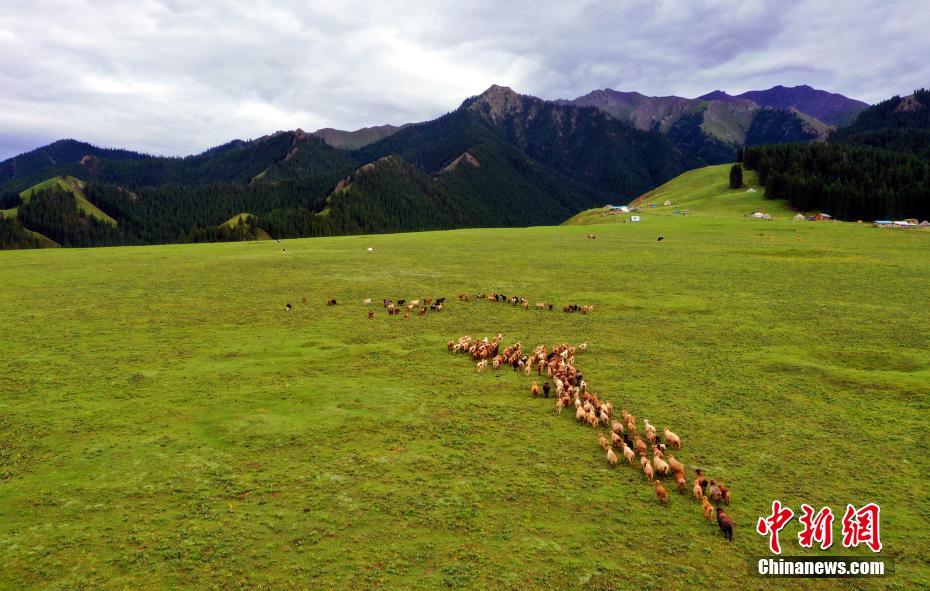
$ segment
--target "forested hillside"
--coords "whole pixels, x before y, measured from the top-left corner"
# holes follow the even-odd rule
[[[839,219],[850,220],[888,218],[930,218],[930,91],[920,90],[907,97],[894,97],[862,112],[851,125],[832,134],[827,143],[751,147],[744,151],[743,162],[748,168],[758,170],[761,184],[766,185],[766,197],[788,200],[795,209],[804,211],[817,210],[829,213]]]

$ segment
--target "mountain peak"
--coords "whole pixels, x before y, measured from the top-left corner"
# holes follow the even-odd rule
[[[482,112],[488,116],[493,120],[497,120],[506,113],[511,112],[519,112],[523,110],[523,101],[524,97],[509,87],[494,84],[479,95],[468,101],[463,105],[475,110]]]

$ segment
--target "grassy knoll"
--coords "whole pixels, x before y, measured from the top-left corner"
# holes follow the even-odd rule
[[[199,245],[0,252],[0,557],[0,588],[427,589],[447,588],[570,589],[913,589],[930,586],[926,427],[930,378],[926,294],[930,292],[930,235],[841,224],[766,222],[697,214],[692,216],[654,215],[640,223],[599,226],[596,240],[584,240],[585,229],[571,226]],[[661,507],[636,470],[607,467],[593,431],[528,394],[528,379],[509,370],[476,375],[472,362],[446,352],[446,339],[497,332],[526,344],[587,341],[591,350],[576,360],[592,388],[622,407],[678,432],[685,444],[679,458],[732,486],[736,538],[729,544],[702,518],[694,501],[672,494],[670,507]],[[801,503],[833,507],[838,523],[846,504],[881,503],[884,556],[896,562],[895,576],[874,580],[765,580],[747,577],[746,557],[766,554],[766,543],[752,528],[776,497],[798,511]],[[406,321],[381,313],[369,322],[362,298],[449,296],[448,311]],[[487,302],[458,303],[455,293],[494,290],[558,304],[594,304],[592,316],[530,311]],[[799,554],[796,520],[781,535],[786,555]],[[830,554],[848,554],[837,541]]]
[[[116,220],[101,210],[86,198],[84,191],[85,183],[77,178],[69,176],[57,176],[37,184],[21,192],[20,197],[24,202],[28,202],[31,197],[33,192],[58,186],[57,187],[67,192],[72,194],[75,198],[78,209],[86,214],[113,225],[117,224]]]
[[[755,211],[767,212],[775,219],[791,219],[797,212],[791,210],[784,201],[764,199],[764,188],[758,185],[757,173],[744,169],[744,187],[740,189],[729,189],[728,177],[731,163],[692,170],[645,194],[634,200],[634,204],[641,206],[656,203],[657,208],[647,208],[639,213],[645,222],[647,217],[674,215],[675,210],[691,209],[690,216],[708,217],[745,218]],[[621,223],[629,219],[629,214],[618,213],[610,216],[602,207],[581,212],[564,223],[568,225],[582,225],[606,223]],[[666,200],[673,201],[671,206],[663,206]],[[755,188],[756,192],[748,192],[748,188]]]
[[[247,220],[252,215],[246,212],[235,215],[221,225],[233,228],[243,221]],[[258,228],[256,234],[258,240],[268,240],[272,239],[271,235],[264,229]]]

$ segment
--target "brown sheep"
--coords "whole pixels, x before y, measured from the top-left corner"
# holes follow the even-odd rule
[[[600,435],[598,440],[599,444],[605,452],[610,446],[606,438],[602,435]]]
[[[672,432],[666,427],[664,430],[664,437],[666,444],[678,450],[682,448],[681,440],[676,434]]]
[[[647,448],[646,443],[642,441],[639,437],[635,437],[634,444],[638,452],[641,456],[645,456]]]
[[[368,319],[373,319],[375,314],[376,313],[372,310],[369,310],[368,313]]]
[[[586,422],[587,418],[587,414],[582,406],[576,406],[576,419],[580,422]]]
[[[623,428],[622,423],[621,423],[617,421],[613,421],[611,425],[611,428],[614,433],[623,434]]]
[[[724,503],[728,505],[730,504],[730,493],[726,486],[722,483],[718,483],[718,487],[721,494],[721,498]]]
[[[670,467],[674,472],[684,472],[684,465],[679,462],[674,456],[670,455],[667,460]]]
[[[654,482],[656,495],[660,503],[668,505],[669,501],[668,494],[667,490],[662,486],[661,481],[657,480]]]
[[[593,412],[587,413],[587,420],[591,427],[597,429],[599,425],[599,421],[596,414]]]
[[[533,382],[531,388],[531,394],[533,398],[536,398],[539,394],[539,386],[535,383],[537,382]]]
[[[681,494],[685,494],[686,484],[686,479],[683,472],[679,471],[676,471],[675,474],[676,481],[679,493]]]
[[[617,433],[611,432],[611,437],[612,445],[615,446],[619,447],[620,445],[623,441],[622,439]]]
[[[556,402],[556,408],[557,414],[559,414],[560,415],[564,407],[564,402],[562,398],[558,398]]]
[[[733,535],[733,520],[726,514],[722,508],[719,507],[716,509],[718,526],[726,539],[732,541]]]
[[[709,521],[713,521],[714,517],[714,508],[705,495],[701,497],[702,508],[704,515],[705,519]]]

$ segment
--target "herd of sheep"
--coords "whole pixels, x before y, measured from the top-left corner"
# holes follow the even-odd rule
[[[576,420],[598,431],[598,441],[610,466],[615,467],[619,462],[618,450],[630,466],[641,470],[646,480],[653,485],[658,502],[668,505],[670,496],[661,478],[673,479],[680,494],[685,494],[687,487],[684,464],[673,455],[670,449],[679,450],[683,447],[680,437],[665,426],[660,434],[648,419],[643,420],[643,439],[640,435],[635,417],[626,410],[621,411],[620,420],[616,420],[612,403],[601,399],[587,384],[582,373],[575,366],[575,355],[587,351],[587,343],[572,347],[565,343],[548,348],[540,344],[529,354],[525,354],[519,341],[502,349],[502,334],[494,337],[475,340],[466,335],[455,341],[447,341],[447,349],[454,354],[468,354],[476,363],[476,372],[485,372],[489,365],[495,370],[507,365],[529,377],[535,369],[538,377],[545,375],[555,386],[556,413],[561,414],[563,409],[574,407]],[[732,540],[733,522],[721,505],[730,503],[730,492],[725,485],[706,478],[701,469],[696,469],[692,492],[693,496],[700,504],[704,517],[709,521],[716,519],[719,528],[726,538]],[[535,380],[530,387],[531,395],[549,397],[553,387],[546,380],[541,389]],[[607,428],[607,432],[600,431],[601,426]]]

